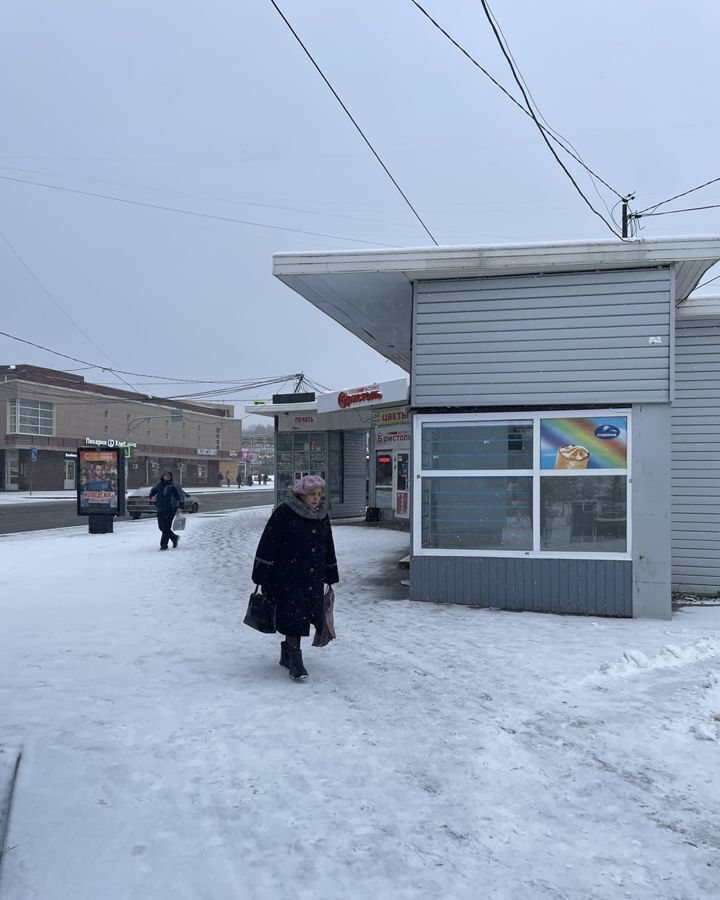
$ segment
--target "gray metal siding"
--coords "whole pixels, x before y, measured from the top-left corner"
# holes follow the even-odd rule
[[[485,405],[669,402],[670,394],[673,294],[673,271],[667,268],[626,271],[456,280],[443,282],[416,282],[414,291],[412,397],[413,407]],[[650,338],[661,338],[662,344],[649,343]]]
[[[329,512],[332,519],[364,516],[366,509],[366,488],[367,466],[366,458],[367,438],[367,431],[346,431],[343,438],[344,502],[340,504],[334,504]]]
[[[410,573],[410,596],[412,600],[459,604],[489,608],[568,614],[632,617],[632,565],[630,561],[501,558],[497,557],[466,557],[412,556]]]
[[[675,589],[711,593],[720,592],[720,355],[720,322],[716,319],[685,319],[677,317],[675,401],[672,406],[672,582]]]

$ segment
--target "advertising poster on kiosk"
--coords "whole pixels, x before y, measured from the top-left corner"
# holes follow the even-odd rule
[[[124,448],[95,449],[79,448],[77,452],[77,515],[97,515],[122,516],[125,512],[125,477]]]
[[[623,470],[627,468],[627,418],[621,416],[543,419],[541,425],[540,465],[542,470],[601,470],[614,469]]]

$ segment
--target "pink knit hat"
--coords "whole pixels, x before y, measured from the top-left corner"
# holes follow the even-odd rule
[[[324,490],[325,486],[325,481],[320,476],[314,475],[307,475],[298,480],[292,489],[294,494],[299,495],[304,495],[317,488]]]

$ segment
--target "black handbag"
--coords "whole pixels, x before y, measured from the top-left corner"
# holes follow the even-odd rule
[[[260,632],[270,634],[276,633],[275,620],[276,609],[275,602],[262,592],[262,586],[256,585],[254,590],[250,596],[246,614],[243,621],[248,626]]]

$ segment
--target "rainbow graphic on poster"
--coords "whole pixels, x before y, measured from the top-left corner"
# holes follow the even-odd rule
[[[627,417],[588,417],[576,418],[542,419],[540,426],[540,466],[542,470],[623,469],[627,468]]]

